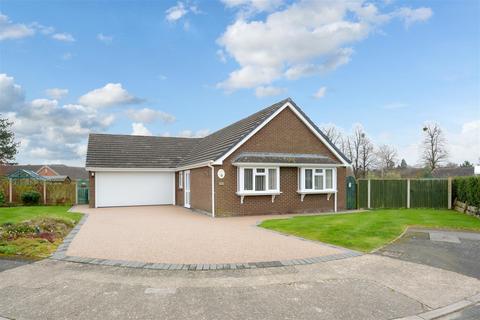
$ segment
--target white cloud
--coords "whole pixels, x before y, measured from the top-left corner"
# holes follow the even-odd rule
[[[57,41],[70,42],[74,42],[75,40],[73,36],[71,34],[67,33],[56,33],[52,35],[52,39],[59,40]]]
[[[283,5],[285,0],[222,0],[226,7],[231,8],[235,8],[239,7],[241,10],[240,15],[246,16],[252,14],[265,11],[271,11]]]
[[[325,97],[327,89],[325,86],[320,87],[316,92],[315,92],[313,96],[317,99],[321,99],[321,98]]]
[[[275,87],[271,86],[259,86],[261,87],[257,87],[255,91],[255,95],[258,97],[262,97],[275,96],[282,94],[286,92],[286,89],[284,88]]]
[[[59,100],[66,96],[68,94],[69,90],[67,89],[56,88],[53,88],[45,90],[45,94],[49,97],[53,99]]]
[[[5,40],[19,39],[35,35],[35,29],[24,24],[16,24],[11,21],[7,16],[0,13],[0,41]]]
[[[107,107],[116,105],[120,105],[136,103],[141,101],[140,99],[135,97],[128,93],[128,91],[124,89],[120,83],[107,83],[104,87],[97,89],[91,91],[87,93],[79,98],[79,103],[86,106],[97,108]]]
[[[446,131],[446,137],[449,154],[449,161],[452,161],[456,163],[462,163],[466,160],[476,164],[480,158],[480,119],[475,119],[463,124],[459,132],[450,131]]]
[[[151,123],[157,120],[159,120],[165,123],[171,123],[175,121],[175,117],[172,115],[165,112],[148,108],[138,109],[131,109],[127,110],[127,116],[134,121],[139,122],[147,123]]]
[[[0,111],[11,110],[13,109],[15,105],[24,100],[24,93],[20,85],[14,83],[14,77],[10,77],[6,74],[0,74]]]
[[[208,129],[202,129],[200,130],[196,130],[198,131],[194,132],[191,130],[185,130],[181,131],[178,135],[180,137],[197,138],[201,138],[207,136],[210,132],[210,130]]]
[[[36,99],[29,101],[25,101],[25,96],[22,87],[14,82],[13,78],[6,75],[0,75],[0,106],[2,110],[2,115],[12,121],[16,139],[22,143],[19,152],[18,161],[31,163],[60,162],[80,164],[84,162],[84,157],[79,155],[79,150],[85,146],[86,139],[89,132],[103,132],[114,122],[114,115],[101,113],[95,108],[78,104],[72,104],[60,105],[56,99]]]
[[[433,16],[433,11],[429,8],[423,7],[415,9],[405,7],[397,10],[398,11],[394,14],[404,20],[405,25],[407,28],[412,24],[416,22],[422,22],[426,21],[431,18],[432,14]]]
[[[97,40],[98,40],[106,44],[108,44],[112,43],[113,39],[113,36],[104,35],[103,33],[99,33],[98,35],[97,33]]]
[[[281,79],[297,79],[301,77],[329,72],[349,62],[354,51],[352,46],[366,38],[375,31],[383,24],[394,18],[409,19],[409,23],[423,19],[427,19],[427,15],[414,9],[385,13],[380,12],[374,4],[361,1],[301,1],[289,5],[277,11],[268,14],[262,19],[254,19],[240,15],[225,31],[217,41],[224,53],[232,57],[238,63],[239,68],[231,72],[227,79],[216,86],[227,91],[269,85],[275,81]],[[253,1],[233,0],[225,0],[225,4],[230,7],[241,7],[245,5],[252,5]]]
[[[136,123],[132,123],[132,135],[150,136],[153,134],[143,125],[145,124],[138,122],[139,123],[135,122]]]
[[[174,22],[180,19],[188,13],[188,10],[182,2],[178,2],[177,5],[173,6],[166,10],[166,20],[170,22]]]
[[[72,53],[68,52],[66,54],[65,52],[62,56],[62,60],[63,60],[67,61],[72,59],[73,56]]]

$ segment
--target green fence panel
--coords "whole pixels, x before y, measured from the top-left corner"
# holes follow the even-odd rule
[[[407,206],[407,180],[379,180],[373,179],[370,181],[371,185],[371,208],[401,208]]]
[[[363,180],[358,180],[357,187],[357,207],[360,208],[368,208],[368,180],[367,180],[361,179]]]
[[[421,179],[423,180],[412,179],[410,182],[410,208],[448,208],[448,179]]]
[[[346,205],[348,210],[356,209],[357,207],[357,203],[356,183],[355,178],[349,175],[346,179],[346,189],[347,187],[346,194]]]
[[[86,180],[81,179],[77,180],[77,198],[78,204],[88,204],[89,202],[89,181],[87,180]]]

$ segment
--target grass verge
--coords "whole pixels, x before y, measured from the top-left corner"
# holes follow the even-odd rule
[[[260,226],[265,228],[308,239],[315,240],[365,252],[369,252],[386,244],[398,237],[408,226],[455,229],[480,231],[480,219],[450,210],[420,209],[390,209],[388,210],[375,210],[366,212],[334,215],[300,216],[287,219],[275,219],[263,221]]]

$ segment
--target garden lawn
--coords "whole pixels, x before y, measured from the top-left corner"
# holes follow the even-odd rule
[[[469,230],[480,231],[480,219],[450,210],[422,209],[391,209],[387,210],[376,210],[365,212],[333,215],[301,216],[284,219],[265,220],[259,226],[280,232],[336,245],[364,252],[369,252],[382,246],[394,240],[409,226]]]
[[[53,253],[62,242],[64,237],[81,218],[83,214],[67,212],[70,207],[66,206],[34,206],[32,207],[20,207],[0,208],[0,256],[9,256],[36,259],[46,258]],[[9,229],[19,230],[24,223],[35,225],[44,225],[50,229],[50,235],[53,235],[52,241],[48,240],[48,234],[43,238],[31,232],[24,234],[20,234],[11,239],[6,232]],[[5,234],[2,238],[2,232]]]

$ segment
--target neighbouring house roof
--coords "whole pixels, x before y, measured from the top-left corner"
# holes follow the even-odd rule
[[[90,134],[89,138],[86,162],[86,168],[172,168],[183,167],[220,159],[241,142],[288,103],[300,113],[310,125],[339,155],[344,162],[351,162],[340,151],[289,97],[279,102],[213,133],[203,138],[188,138],[166,137],[120,135],[102,134]]]
[[[432,177],[437,178],[459,177],[462,176],[473,176],[474,174],[474,167],[438,167],[440,168],[435,168],[432,172]]]
[[[52,164],[48,165],[5,165],[1,166],[1,171],[3,175],[8,175],[13,172],[20,169],[30,170],[36,173],[42,168],[46,166],[50,168],[59,175],[63,176],[67,176],[73,180],[84,179],[88,179],[88,173],[84,167],[78,167],[68,166],[60,164]]]
[[[233,163],[272,163],[289,164],[287,163],[296,164],[336,164],[337,162],[329,157],[324,155],[318,154],[303,154],[281,153],[272,153],[250,152],[245,152],[238,155],[233,161]]]

